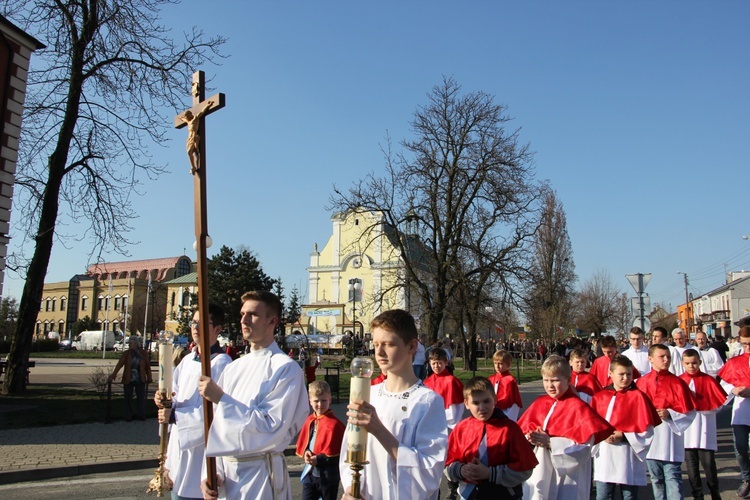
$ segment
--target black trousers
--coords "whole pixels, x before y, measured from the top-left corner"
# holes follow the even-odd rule
[[[703,489],[699,467],[699,463],[705,472],[707,485],[713,499],[720,498],[715,459],[715,452],[711,450],[691,448],[685,450],[685,462],[692,491],[693,498],[703,498]]]

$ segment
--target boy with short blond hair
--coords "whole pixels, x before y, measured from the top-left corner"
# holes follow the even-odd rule
[[[471,416],[458,423],[448,438],[448,452],[444,474],[450,481],[459,482],[458,490],[462,499],[475,498],[511,498],[520,496],[523,482],[531,476],[532,471],[538,462],[519,426],[505,415],[495,404],[496,399],[492,381],[482,377],[476,377],[469,380],[464,387],[464,403]]]
[[[305,466],[301,474],[301,479],[303,486],[303,499],[311,499],[336,500],[340,478],[338,464],[345,426],[333,413],[329,408],[332,399],[331,390],[328,384],[323,381],[314,381],[308,385],[309,402],[313,410],[301,428],[296,447],[296,454],[305,460]]]
[[[518,420],[518,415],[520,410],[523,406],[517,381],[509,371],[512,364],[512,356],[508,351],[502,350],[498,350],[493,355],[493,363],[496,373],[488,378],[496,395],[496,407],[503,411],[509,418],[515,422]]]
[[[591,447],[611,435],[615,429],[570,389],[569,382],[571,370],[567,360],[560,356],[552,355],[543,363],[541,371],[546,394],[538,397],[519,419],[519,425],[530,443],[535,446],[534,452],[539,463],[528,480],[524,483],[523,492],[525,498],[558,498],[588,500],[590,495],[591,475]]]
[[[661,424],[661,420],[649,398],[633,384],[633,362],[623,355],[617,355],[610,364],[610,378],[613,383],[594,394],[591,404],[595,411],[612,425],[616,429],[607,439],[593,448],[594,476],[597,492],[597,498],[614,498],[615,488],[619,486],[623,500],[638,499],[639,488],[647,484],[646,456],[653,437],[654,427]]]
[[[596,378],[590,373],[584,370],[588,363],[588,355],[581,349],[574,349],[569,356],[569,363],[571,367],[571,375],[569,385],[574,388],[578,395],[584,402],[589,403],[594,395],[602,389],[602,387]]]
[[[649,349],[649,360],[653,370],[636,381],[637,386],[650,398],[662,421],[662,425],[657,426],[654,431],[654,437],[647,453],[647,464],[655,500],[682,497],[682,487],[681,464],[685,458],[684,432],[695,417],[693,398],[687,384],[669,370],[671,363],[671,350],[662,344],[654,344]]]
[[[459,379],[450,373],[447,368],[448,362],[448,356],[445,350],[441,348],[436,348],[431,351],[429,355],[429,363],[433,373],[424,380],[424,385],[433,390],[443,398],[447,423],[449,429],[453,429],[457,423],[461,420],[464,410],[463,400],[463,385]]]
[[[381,313],[371,323],[375,359],[382,371],[387,371],[387,380],[372,387],[370,401],[354,400],[348,404],[348,424],[368,430],[367,451],[367,463],[362,471],[361,488],[362,498],[387,500],[408,499],[432,500],[438,497],[447,444],[447,426],[442,399],[433,391],[425,387],[413,372],[412,361],[418,345],[417,331],[413,316],[407,311],[396,309]],[[351,500],[352,471],[345,459],[347,454],[343,451],[339,464],[341,480],[345,492],[344,499]],[[342,450],[347,450],[348,434],[345,433]]]
[[[720,496],[715,458],[715,453],[718,449],[716,419],[716,414],[728,401],[726,393],[719,383],[710,375],[701,370],[702,361],[700,353],[694,349],[686,349],[682,355],[682,362],[685,372],[679,376],[688,386],[694,397],[696,416],[684,434],[685,461],[692,492],[693,498],[703,498],[703,489],[699,466],[702,465],[706,476],[706,481],[712,500],[720,499]]]

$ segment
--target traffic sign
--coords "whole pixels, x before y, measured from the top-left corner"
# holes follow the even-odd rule
[[[650,273],[645,274],[640,273],[636,274],[625,275],[631,285],[638,294],[642,294],[645,289],[650,281],[652,274]]]
[[[647,318],[641,318],[639,317],[635,319],[633,323],[633,327],[637,327],[642,328],[644,332],[646,332],[650,331],[651,327],[651,323],[649,319]],[[643,324],[640,323],[643,321]]]

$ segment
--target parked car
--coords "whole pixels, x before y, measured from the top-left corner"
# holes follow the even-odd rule
[[[122,340],[115,342],[113,349],[115,351],[120,352],[124,350],[124,344]]]
[[[70,339],[64,339],[59,342],[59,350],[61,351],[72,350],[74,351],[78,349],[73,345],[73,341]]]

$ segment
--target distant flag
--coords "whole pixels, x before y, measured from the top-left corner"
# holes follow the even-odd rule
[[[110,294],[114,293],[113,292],[113,282],[111,274],[109,277],[109,289],[108,289]]]

